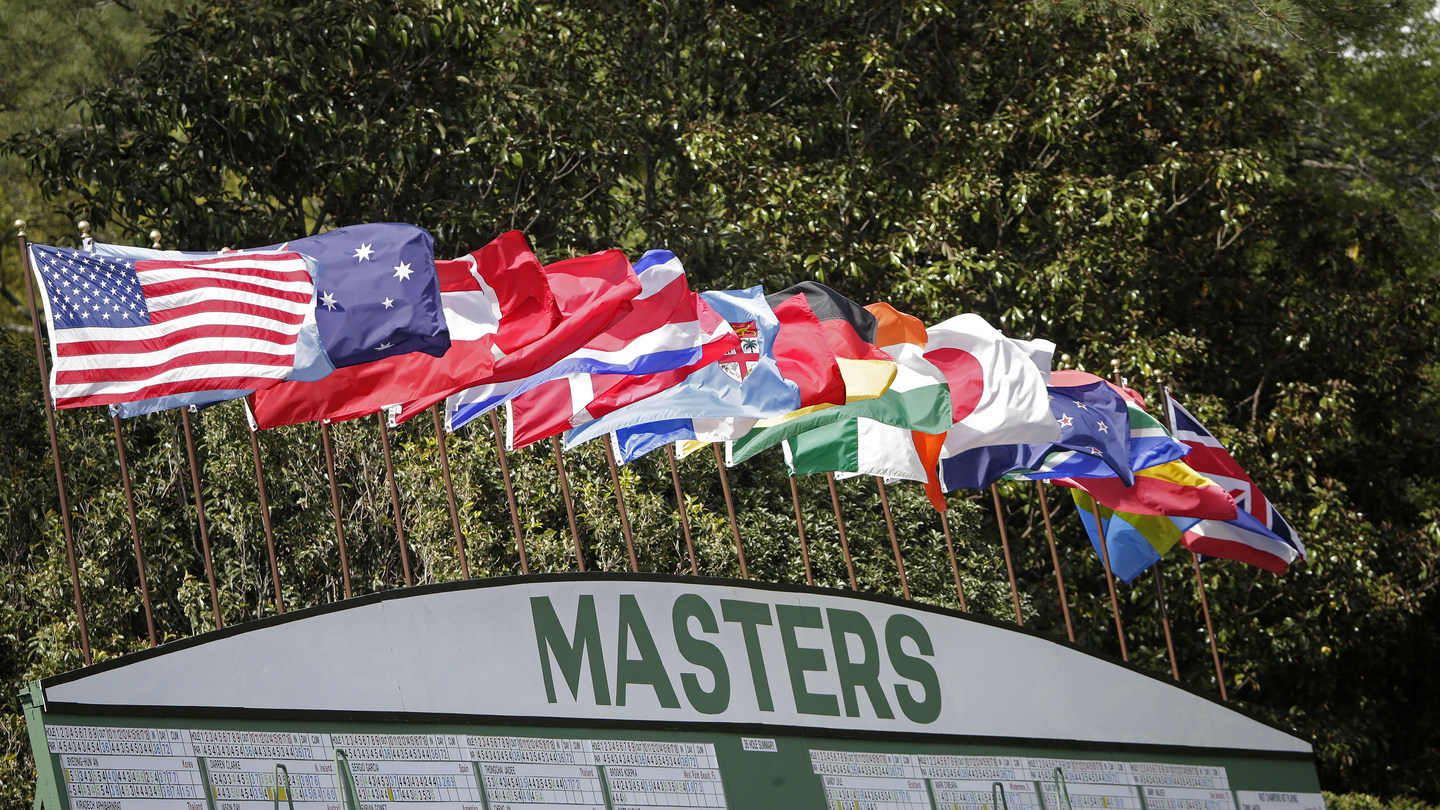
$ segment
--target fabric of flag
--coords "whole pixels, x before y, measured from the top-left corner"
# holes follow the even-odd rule
[[[862,417],[909,431],[942,432],[950,425],[951,413],[949,387],[945,373],[927,360],[923,346],[900,344],[886,349],[896,368],[894,379],[878,396],[861,397],[842,405],[829,407],[758,423],[750,432],[731,442],[727,449],[727,465],[739,464],[767,448],[825,425]],[[849,457],[858,452],[853,446],[842,451]],[[858,434],[846,431],[847,441]]]
[[[784,439],[785,458],[793,474],[815,474],[825,472],[877,475],[888,478],[926,478],[908,434],[914,429],[938,431],[948,428],[952,411],[948,378],[924,357],[928,336],[922,322],[881,302],[864,308],[876,321],[876,340],[882,341],[881,349],[897,363],[897,374],[891,386],[877,398],[850,403],[830,413],[811,415],[795,426],[803,429]],[[748,435],[736,444],[752,441]]]
[[[1186,548],[1198,554],[1238,561],[1261,568],[1277,575],[1283,575],[1290,564],[1303,555],[1302,551],[1269,529],[1258,518],[1241,509],[1234,520],[1201,520],[1186,529],[1181,540]]]
[[[476,401],[464,403],[464,398],[478,392],[463,392],[447,402],[463,401],[451,421],[457,427],[498,401],[507,403],[507,444],[513,450],[565,431],[590,419],[590,407],[603,414],[678,384],[700,367],[713,364],[722,356],[739,348],[740,341],[729,324],[696,294],[689,290],[679,260],[669,251],[649,251],[636,266],[643,290],[627,313],[579,351],[535,377],[504,386],[488,387]]]
[[[1173,518],[1162,516],[1117,512],[1097,503],[1087,494],[1079,490],[1070,491],[1097,557],[1101,557],[1100,529],[1096,526],[1096,511],[1099,515],[1112,574],[1129,584],[1182,540],[1183,531],[1202,521],[1195,518]]]
[[[787,302],[799,296],[821,325],[825,340],[836,360],[844,385],[844,398],[824,400],[824,404],[840,404],[878,396],[887,388],[895,373],[893,360],[875,343],[878,323],[874,315],[856,302],[817,282],[806,281],[767,296],[767,300],[780,313]],[[807,402],[801,410],[823,404]],[[785,320],[782,314],[782,329]]]
[[[529,423],[525,433],[540,439],[569,429],[572,417],[589,405],[597,389],[611,394],[610,410],[616,401],[636,400],[679,382],[699,365],[709,364],[740,344],[729,325],[688,286],[680,260],[670,251],[650,250],[633,267],[642,289],[626,310],[617,311],[616,318],[582,347],[555,364],[521,380],[476,387],[451,395],[446,401],[447,423],[452,431],[496,407],[543,385],[552,389],[530,401],[546,405],[542,411],[522,402],[513,415]],[[606,379],[598,381],[565,378],[595,375]],[[591,398],[579,402],[575,395],[584,389]],[[562,410],[552,409],[564,403]]]
[[[1205,475],[1230,492],[1238,508],[1253,517],[1275,537],[1291,547],[1302,558],[1306,556],[1305,548],[1293,529],[1233,457],[1207,429],[1172,396],[1167,392],[1165,397],[1169,421],[1173,428],[1173,437],[1191,450],[1186,462],[1198,472]],[[1285,561],[1286,566],[1293,557],[1282,549],[1277,549],[1280,558],[1291,558]]]
[[[743,290],[702,292],[703,300],[734,329],[741,346],[715,364],[698,369],[680,384],[574,428],[565,435],[567,448],[610,433],[616,433],[621,463],[626,463],[666,444],[682,440],[710,441],[713,434],[725,431],[736,420],[753,420],[787,413],[801,407],[802,395],[799,385],[784,376],[776,349],[792,349],[785,363],[803,363],[829,372],[830,377],[838,378],[838,371],[821,337],[818,321],[809,313],[807,331],[803,319],[792,324],[792,346],[782,346],[780,320],[758,286]],[[793,315],[808,314],[807,306]],[[829,387],[828,380],[815,380]]]
[[[1107,381],[1079,372],[1053,372],[1048,388],[1050,409],[1060,432],[1060,438],[1053,443],[991,446],[976,448],[941,460],[939,478],[946,492],[961,489],[984,489],[1004,476],[1040,480],[1061,477],[1089,477],[1091,471],[1118,478],[1127,485],[1133,483],[1130,444],[1131,431],[1129,403]]]
[[[369,223],[338,228],[318,235],[293,240],[276,247],[310,256],[318,262],[316,319],[321,343],[332,364],[339,368],[416,352],[438,357],[448,351],[450,339],[443,310],[431,235],[419,227],[402,223]]]
[[[218,389],[174,394],[128,402],[113,403],[109,406],[110,412],[123,418],[128,418],[180,407],[204,407],[241,398],[254,392],[250,389]],[[297,336],[294,365],[286,380],[316,380],[328,375],[335,370],[321,347],[313,305],[306,309],[305,319]],[[92,250],[95,255],[139,261],[150,260],[193,261],[224,256],[234,257],[238,252],[187,252],[101,243],[93,243]],[[313,281],[318,271],[318,264],[311,258],[307,263],[307,269]]]
[[[926,359],[945,371],[951,390],[953,426],[947,431],[942,453],[946,457],[979,446],[1049,442],[1058,440],[1060,433],[1049,406],[1048,378],[1055,344],[1044,340],[1024,342],[1009,339],[978,315],[965,313],[928,328]]]
[[[1235,502],[1228,492],[1181,461],[1175,461],[1137,471],[1134,485],[1127,486],[1115,477],[1052,479],[1055,484],[1085,491],[1102,504],[1114,510],[1132,513],[1221,520],[1234,520],[1236,516]]]
[[[560,316],[547,304],[546,274],[519,232],[508,232],[463,259],[437,263],[437,277],[452,339],[451,349],[440,358],[416,353],[338,369],[327,378],[313,382],[286,382],[255,394],[250,401],[252,422],[261,429],[322,419],[340,421],[373,414],[393,403],[409,401],[425,393],[450,393],[493,366],[500,331],[547,335]],[[509,302],[510,310],[501,309],[501,301]]]
[[[316,295],[306,258],[296,253],[223,256],[217,258],[140,260],[104,256],[41,245],[30,245],[30,259],[40,285],[51,340],[51,392],[57,408],[113,404],[199,391],[260,389],[278,383],[293,371],[298,334]]]
[[[538,375],[564,361],[626,314],[642,290],[640,281],[623,251],[608,250],[543,266],[543,279],[553,297],[558,314],[551,328],[540,336],[510,352],[503,352],[497,344],[493,364],[475,367],[470,374],[457,374],[458,385],[438,387],[435,391],[401,403],[391,410],[393,422],[403,422],[445,400],[451,395],[473,387],[511,382]]]

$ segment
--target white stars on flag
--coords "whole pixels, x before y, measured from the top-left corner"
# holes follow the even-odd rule
[[[362,243],[359,247],[355,249],[354,256],[360,263],[370,259],[374,252],[372,249],[372,243]]]

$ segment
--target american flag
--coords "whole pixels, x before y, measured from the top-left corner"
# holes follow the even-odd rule
[[[297,334],[316,296],[306,259],[298,253],[238,254],[191,260],[138,260],[103,256],[45,245],[30,245],[31,262],[40,280],[51,341],[51,389],[57,409],[114,404],[173,394],[220,389],[260,389],[284,379],[293,367]]]

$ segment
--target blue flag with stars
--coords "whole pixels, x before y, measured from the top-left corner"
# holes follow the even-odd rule
[[[396,355],[420,352],[439,358],[449,349],[450,340],[442,308],[431,234],[416,226],[400,223],[371,223],[345,227],[289,242],[284,247],[317,260],[319,267],[316,279],[316,317],[321,345],[334,367],[353,366]]]
[[[1078,475],[1077,469],[1083,467],[1095,475],[1094,468],[1099,467],[1131,486],[1135,480],[1130,461],[1130,420],[1126,400],[1103,380],[1096,379],[1075,385],[1048,385],[1051,410],[1061,430],[1060,439],[1054,443],[992,446],[974,449],[940,460],[940,480],[944,490],[983,489],[1003,477],[1041,480]],[[1052,374],[1052,383],[1061,380],[1063,372]]]

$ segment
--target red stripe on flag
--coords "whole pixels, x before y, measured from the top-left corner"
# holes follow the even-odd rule
[[[289,368],[293,365],[293,356],[241,351],[197,351],[174,358],[166,362],[149,366],[129,367],[110,367],[91,369],[78,369],[55,372],[56,384],[65,385],[95,383],[116,383],[142,381],[176,369],[227,364],[243,364],[251,366]]]
[[[209,377],[201,379],[177,381],[144,387],[131,392],[93,395],[60,398],[56,400],[56,407],[61,409],[101,405],[110,405],[172,395],[208,391],[231,390],[261,390],[280,381],[269,377],[234,376],[230,377]]]
[[[246,293],[268,298],[299,304],[307,304],[314,297],[308,292],[282,290],[262,284],[248,281],[201,278],[186,278],[184,279],[168,279],[164,281],[142,282],[143,290],[147,299],[198,291],[216,291],[209,294],[223,295],[227,292]]]
[[[203,301],[183,306],[150,312],[151,323],[159,324],[198,314],[207,313],[250,315],[288,325],[297,325],[304,322],[304,313],[266,307],[261,305],[224,301]]]
[[[294,264],[297,260],[303,261],[301,255],[296,253],[250,254],[243,256],[221,256],[213,258],[190,260],[170,260],[162,259],[137,261],[133,267],[138,277],[143,278],[143,274],[150,273],[181,271],[201,271],[281,281],[308,282],[312,280],[307,270]],[[292,264],[292,268],[280,267]]]
[[[298,336],[258,327],[221,324],[202,324],[194,327],[150,339],[119,341],[115,340],[81,341],[55,344],[55,350],[57,357],[79,357],[102,354],[144,354],[179,346],[189,341],[207,338],[244,339],[264,341],[280,346],[295,345]]]

